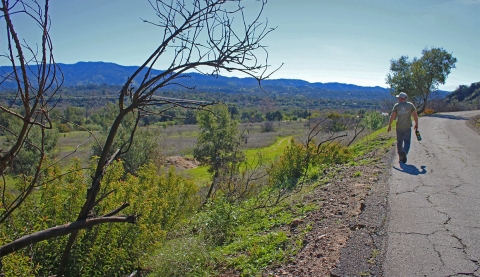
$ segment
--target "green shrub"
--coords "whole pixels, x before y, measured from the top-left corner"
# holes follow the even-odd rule
[[[122,212],[129,214],[140,214],[137,224],[110,223],[98,225],[92,228],[80,231],[72,250],[65,274],[67,276],[125,276],[144,264],[144,260],[151,255],[164,241],[167,232],[173,228],[177,222],[183,219],[196,209],[198,203],[196,186],[177,175],[173,169],[157,174],[156,166],[149,164],[140,168],[137,176],[129,175],[124,179],[124,170],[121,162],[114,162],[108,169],[103,181],[101,195],[113,190],[115,192],[101,201],[94,210],[94,214],[103,215],[117,208],[126,201],[131,205]],[[12,215],[7,224],[0,225],[1,244],[31,233],[74,221],[84,201],[89,182],[77,161],[70,173],[61,176],[59,168],[49,168],[44,179],[49,180]],[[16,252],[17,257],[27,256],[30,260],[28,264],[24,259],[17,259],[9,262],[9,271],[4,271],[7,276],[19,276],[15,270],[30,267],[29,271],[38,276],[49,276],[55,273],[68,236],[64,236],[42,242]]]
[[[19,252],[17,253],[13,253],[2,258],[2,272],[6,274],[5,276],[12,276],[33,277],[38,276],[38,271],[37,273],[38,268],[33,265],[30,258],[23,253]]]
[[[151,272],[152,273],[148,275],[154,277],[156,276],[161,277],[167,276],[172,277],[178,277],[197,276],[195,277],[211,276],[209,271],[212,259],[208,244],[197,236],[185,236],[167,241],[150,260],[149,265]]]
[[[330,142],[319,145],[321,147],[317,147],[317,151],[314,155],[313,162],[314,165],[327,164],[342,164],[346,163],[352,159],[353,155],[352,151],[338,142]]]
[[[319,144],[312,140],[308,145],[299,144],[292,140],[289,146],[286,147],[279,159],[273,162],[268,170],[269,181],[269,185],[274,188],[291,190],[295,188],[299,180],[305,176],[310,166],[318,166],[326,164],[342,164],[352,160],[352,151],[338,142],[327,142]]]
[[[297,184],[298,180],[302,177],[306,170],[308,165],[307,156],[307,149],[302,145],[296,142],[292,139],[291,143],[285,148],[283,153],[277,160],[273,162],[268,170],[269,186],[274,188],[292,190]]]
[[[366,112],[364,116],[364,124],[367,129],[374,131],[380,129],[384,124],[384,118],[379,112],[373,111],[369,111],[371,112]]]
[[[220,246],[231,241],[235,229],[238,225],[238,208],[233,204],[228,202],[225,198],[221,197],[207,204],[203,212],[198,215],[195,225],[197,230],[201,235],[210,245]]]
[[[67,124],[61,123],[59,124],[58,125],[58,129],[60,133],[66,133],[71,132],[71,131],[70,127]]]

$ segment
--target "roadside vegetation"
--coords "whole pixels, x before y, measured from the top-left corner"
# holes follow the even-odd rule
[[[127,215],[134,212],[142,214],[135,225],[99,225],[79,233],[79,241],[76,245],[73,260],[78,267],[72,267],[73,276],[103,276],[109,272],[155,276],[210,276],[233,270],[242,276],[254,276],[266,267],[285,262],[302,247],[302,236],[309,231],[307,225],[294,237],[286,228],[294,221],[319,208],[316,203],[304,203],[300,200],[312,188],[326,183],[331,176],[325,176],[323,171],[338,164],[354,163],[357,158],[381,144],[381,131],[371,132],[385,124],[385,119],[373,112],[363,113],[361,119],[351,114],[329,113],[307,120],[273,122],[273,130],[265,132],[264,123],[242,123],[225,109],[223,114],[217,110],[214,117],[203,118],[199,115],[197,125],[145,126],[138,130],[140,137],[132,146],[132,156],[125,156],[112,164],[104,178],[102,194],[108,195],[97,208],[97,213],[106,213],[114,208],[114,203],[128,202],[129,206],[124,211]],[[102,131],[90,132],[77,130],[65,133],[55,132],[57,140],[50,159],[59,161],[44,169],[43,185],[8,220],[8,225],[1,225],[2,245],[29,233],[64,224],[73,220],[85,196],[96,159],[90,159],[102,137]],[[7,274],[26,276],[45,276],[54,270],[60,249],[68,238],[64,237],[36,244],[23,251],[18,251],[3,258],[3,271]],[[209,170],[209,161],[219,153],[205,154],[194,152],[202,145],[217,141],[215,133],[222,136],[229,134],[238,147],[231,149],[225,145],[219,145],[217,150],[236,155],[241,152],[244,158],[224,161],[218,164],[217,172]],[[158,150],[165,141],[176,141],[178,151],[185,157],[205,157],[206,161],[196,168],[184,170],[164,166],[165,154]],[[23,175],[11,175],[6,181],[10,198],[21,190]],[[346,147],[360,127],[365,129],[350,147]],[[235,129],[227,129],[228,125],[211,126],[223,120],[234,125]],[[203,142],[196,139],[202,131],[208,133]]]

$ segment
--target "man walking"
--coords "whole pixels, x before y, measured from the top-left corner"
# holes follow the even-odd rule
[[[410,148],[411,140],[411,131],[412,123],[411,116],[413,115],[415,123],[414,129],[417,130],[418,128],[418,115],[415,107],[411,102],[407,102],[408,95],[404,92],[400,92],[396,97],[398,98],[398,103],[395,104],[392,110],[389,122],[388,131],[389,133],[391,130],[391,125],[394,119],[397,118],[396,126],[397,146],[397,151],[399,156],[399,160],[404,163],[408,162],[407,161],[407,156]]]

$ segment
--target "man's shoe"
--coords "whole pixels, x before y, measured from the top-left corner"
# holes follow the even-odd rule
[[[406,153],[403,151],[402,150],[399,154],[399,160],[404,163],[406,163],[407,160]]]

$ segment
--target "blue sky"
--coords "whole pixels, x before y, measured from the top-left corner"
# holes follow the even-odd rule
[[[337,82],[361,85],[386,87],[385,77],[389,70],[390,60],[401,56],[420,57],[423,48],[442,47],[459,60],[441,89],[452,91],[460,85],[469,85],[480,80],[480,0],[296,0],[269,0],[263,16],[268,19],[269,26],[278,28],[265,39],[264,44],[269,46],[269,63],[274,66],[284,63],[283,68],[271,77],[275,79],[284,78],[301,79],[311,82]],[[157,36],[159,29],[142,22],[141,18],[155,20],[155,14],[146,0],[70,0],[66,1],[52,1],[50,6],[52,21],[51,34],[53,39],[56,61],[62,63],[75,63],[79,61],[104,61],[127,65],[140,65],[150,54],[159,42]]]

